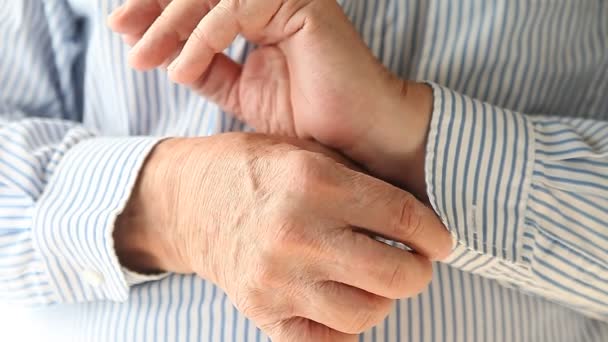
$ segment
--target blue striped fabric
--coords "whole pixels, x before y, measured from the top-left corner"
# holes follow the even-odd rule
[[[608,341],[608,5],[604,0],[552,1],[528,0],[342,0],[341,5],[372,50],[386,66],[403,77],[428,81],[434,89],[434,110],[427,148],[426,175],[431,204],[459,242],[447,263],[435,264],[434,280],[428,290],[416,297],[398,301],[386,321],[360,336],[360,341]],[[211,283],[192,276],[174,275],[151,278],[124,271],[116,260],[112,239],[113,222],[127,201],[139,169],[149,150],[162,136],[197,136],[244,130],[245,126],[184,87],[173,85],[162,71],[138,73],[126,66],[127,47],[104,26],[106,15],[122,2],[118,0],[2,0],[0,12],[0,299],[39,307],[32,315],[32,325],[48,330],[49,339],[64,340],[66,330],[74,341],[268,341],[267,337],[235,309],[222,291]],[[226,52],[241,62],[253,47],[240,39]]]

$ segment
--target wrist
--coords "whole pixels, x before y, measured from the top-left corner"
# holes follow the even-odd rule
[[[168,169],[169,163],[166,157],[170,155],[176,139],[169,139],[161,142],[151,151],[141,170],[128,202],[123,211],[117,218],[113,235],[116,252],[121,265],[135,272],[149,274],[165,272],[186,273],[192,273],[177,252],[176,238],[172,236],[173,226],[171,219],[171,211],[169,203],[166,178],[171,173]]]
[[[401,187],[411,192],[422,199],[426,199],[425,166],[426,147],[429,128],[432,114],[433,98],[432,88],[425,84],[410,81],[394,80],[394,85],[379,95],[382,99],[379,103],[383,103],[382,117],[378,118],[357,151],[353,151],[356,155],[348,154],[353,158],[363,164],[369,172]]]

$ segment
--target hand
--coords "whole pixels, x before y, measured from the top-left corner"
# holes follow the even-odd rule
[[[340,150],[366,167],[375,175],[411,189],[420,197],[425,197],[424,166],[424,149],[430,117],[432,96],[429,88],[423,85],[403,81],[388,72],[372,55],[334,0],[285,1],[271,0],[236,1],[182,0],[165,1],[129,0],[109,17],[109,24],[115,31],[123,33],[129,43],[136,44],[131,54],[131,64],[138,69],[146,69],[169,63],[179,54],[173,65],[180,65],[170,70],[171,77],[178,82],[184,82],[228,111],[232,112],[261,132],[315,139],[324,144]],[[242,67],[222,54],[215,54],[225,49],[239,31],[251,40],[264,46],[251,54]]]
[[[205,138],[166,139],[154,149],[145,164],[127,208],[118,219],[115,237],[118,254],[124,265],[139,270],[162,270],[185,273],[196,273],[222,287],[235,305],[276,341],[354,341],[356,334],[379,322],[387,315],[393,299],[411,296],[421,291],[431,279],[431,260],[445,257],[451,249],[451,238],[432,211],[407,193],[377,179],[352,170],[339,162],[339,157],[315,143],[234,132]],[[383,236],[412,245],[418,253],[408,252],[374,240],[370,235]]]
[[[313,137],[324,144],[341,149],[347,149],[363,138],[378,119],[376,115],[388,110],[375,97],[370,101],[375,92],[399,95],[404,84],[394,77],[374,58],[334,0],[257,0],[247,1],[225,0],[220,1],[202,0],[129,0],[109,17],[109,24],[112,29],[125,35],[128,42],[135,43],[130,56],[130,62],[133,67],[143,70],[170,63],[169,74],[174,81],[191,85],[227,110],[240,116],[260,131],[268,133],[296,135],[301,138]],[[277,53],[261,52],[254,61],[248,60],[243,68],[219,53],[228,47],[238,33],[263,46],[277,46],[287,60],[279,63]],[[269,88],[280,89],[279,97],[268,95],[269,104],[259,103],[260,93]],[[281,68],[281,63],[289,65],[290,76],[285,71],[281,78],[267,75],[271,68]],[[252,76],[267,81],[277,80],[277,85],[267,84],[263,87],[249,88]],[[241,76],[249,78],[244,83]],[[264,59],[272,55],[270,62]]]

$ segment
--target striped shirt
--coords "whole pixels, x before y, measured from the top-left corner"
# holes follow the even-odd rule
[[[459,242],[447,262],[436,264],[431,286],[419,296],[398,301],[386,321],[361,335],[360,341],[608,341],[608,4],[603,0],[342,0],[343,8],[373,52],[389,69],[403,77],[427,81],[434,87],[434,105],[426,158],[426,181],[432,206]],[[0,299],[40,307],[31,313],[33,326],[43,329],[48,339],[84,341],[263,341],[268,338],[233,307],[223,292],[211,283],[190,275],[168,275],[157,280],[122,269],[113,250],[112,232],[115,219],[125,205],[145,157],[161,136],[200,136],[247,129],[241,123],[186,88],[171,83],[163,71],[136,72],[126,65],[127,47],[105,25],[105,18],[121,0],[1,0],[0,10]],[[226,52],[237,61],[243,61],[253,47],[240,38]]]

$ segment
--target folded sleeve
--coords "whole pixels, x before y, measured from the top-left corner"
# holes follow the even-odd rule
[[[0,8],[0,35],[3,47],[0,60],[0,168],[0,300],[30,305],[106,300],[122,301],[127,298],[129,285],[152,279],[124,270],[118,262],[112,240],[115,219],[126,204],[142,163],[159,138],[141,137],[103,137],[81,124],[82,80],[80,57],[84,50],[82,25],[64,0],[32,0],[28,1],[2,1]]]
[[[434,105],[426,158],[426,178],[429,200],[458,243],[447,262],[460,269],[500,281],[505,285],[561,303],[597,319],[608,320],[608,123],[592,120],[530,115],[492,106],[431,83],[434,90]]]
[[[116,257],[112,236],[115,220],[126,204],[142,163],[158,139],[146,137],[110,138],[98,137],[78,125],[59,120],[45,119],[25,119],[2,125],[0,129],[0,292],[7,300],[34,304],[60,302],[66,303],[108,299],[118,301],[126,300],[133,275],[123,270]]]

